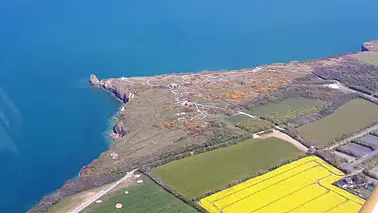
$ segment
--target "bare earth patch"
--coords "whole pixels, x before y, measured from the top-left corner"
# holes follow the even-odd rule
[[[305,152],[309,151],[308,150],[308,148],[298,141],[294,139],[288,135],[281,132],[277,130],[273,130],[273,132],[271,133],[260,136],[260,138],[264,139],[266,138],[273,137],[278,138],[285,141],[290,143],[297,147],[299,149]]]

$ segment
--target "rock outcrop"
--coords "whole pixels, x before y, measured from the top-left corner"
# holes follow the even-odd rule
[[[102,84],[102,80],[100,83],[104,89],[112,93],[124,103],[127,103],[129,101],[128,94],[127,92],[121,91],[118,87],[114,86],[111,82],[111,80],[109,80]]]
[[[91,74],[89,81],[90,84],[94,86],[100,86],[100,82],[98,78],[95,76],[97,75]]]
[[[374,41],[365,42],[362,46],[362,51],[378,52],[378,40],[374,40]]]
[[[115,141],[116,141],[120,138],[124,137],[125,136],[127,132],[126,131],[126,127],[125,123],[121,121],[117,121],[115,125],[113,127],[113,132],[109,134],[111,138]]]

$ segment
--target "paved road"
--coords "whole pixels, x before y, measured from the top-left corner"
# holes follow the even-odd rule
[[[73,213],[78,213],[85,209],[87,207],[94,202],[116,187],[121,183],[127,179],[133,176],[133,173],[137,171],[139,169],[136,169],[130,172],[124,177],[106,189],[100,192],[94,196],[89,200],[87,202],[83,203],[72,211],[70,212]]]
[[[336,89],[340,90],[344,92],[355,93],[356,93],[360,95],[371,99],[371,100],[378,101],[378,98],[374,97],[373,95],[369,95],[359,91],[353,89],[348,87],[349,86],[345,86],[344,84],[337,80],[331,79],[332,80],[327,80],[332,82],[338,86],[340,87]],[[318,75],[314,73],[312,73],[318,77],[318,78],[323,79],[323,78]]]
[[[238,114],[242,114],[252,118],[256,118],[256,116],[251,115],[247,113],[240,111],[239,110]]]
[[[330,150],[342,145],[343,145],[353,140],[354,139],[356,139],[360,137],[373,131],[378,130],[378,124],[374,126],[366,129],[347,138],[337,143],[332,146],[329,147],[325,150]]]

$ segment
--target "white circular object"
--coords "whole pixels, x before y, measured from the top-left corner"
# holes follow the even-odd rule
[[[95,203],[102,203],[102,200],[96,200]]]
[[[133,177],[138,178],[142,175],[138,174]]]
[[[123,205],[119,203],[117,203],[116,206],[117,210],[118,209],[122,208]]]
[[[129,194],[129,191],[125,191],[125,194]]]
[[[143,183],[143,180],[137,180],[137,182],[138,184]]]

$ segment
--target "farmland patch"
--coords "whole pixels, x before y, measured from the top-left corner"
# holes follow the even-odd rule
[[[341,212],[345,213],[352,212],[358,212],[364,202],[364,200],[333,185],[333,183],[343,178],[344,174],[338,170],[317,157],[312,156],[304,158],[252,179],[207,197],[201,200],[200,204],[211,213],[218,213],[222,212],[227,213],[236,212],[240,213],[255,212],[259,213],[282,212]]]
[[[292,119],[308,114],[320,111],[324,106],[324,102],[319,100],[309,99],[299,97],[295,98],[288,98],[279,102],[275,103],[269,103],[264,105],[258,106],[252,109],[247,112],[253,115],[263,117],[266,119],[277,124],[285,123]]]
[[[324,145],[340,138],[346,134],[350,134],[356,132],[365,127],[377,121],[378,119],[378,106],[375,104],[370,102],[363,99],[358,98],[350,101],[338,108],[333,114],[329,115],[322,119],[305,125],[298,128],[300,135],[305,139],[321,145]]]
[[[260,172],[265,171],[273,166],[278,166],[284,162],[296,158],[303,153],[288,142],[275,138],[268,138],[266,139],[252,139],[227,147],[204,153],[172,162],[162,166],[153,169],[153,173],[161,179],[166,184],[188,198],[192,198],[200,196],[209,191],[223,188],[234,181],[237,181],[248,177],[257,175]]]
[[[250,118],[250,119],[242,121],[236,124],[236,126],[246,131],[253,133],[255,133],[273,128],[275,125],[274,123],[258,118]]]
[[[144,182],[125,188],[127,189],[120,189],[109,193],[100,198],[101,202],[92,204],[81,212],[86,213],[102,213],[125,212],[129,212],[136,213],[141,212],[156,213],[160,212],[171,213],[194,213],[199,212],[193,208],[169,193],[162,188],[156,184],[150,179],[148,177],[142,176],[141,178]],[[117,204],[121,204],[123,206],[119,209],[115,208]]]
[[[305,106],[313,105],[316,101],[311,99],[301,98],[303,97],[298,97],[296,98],[288,98],[276,103],[269,103],[264,105],[258,106],[248,111],[251,114],[257,116],[263,116],[271,113],[275,113],[284,112],[290,110],[294,108]]]

